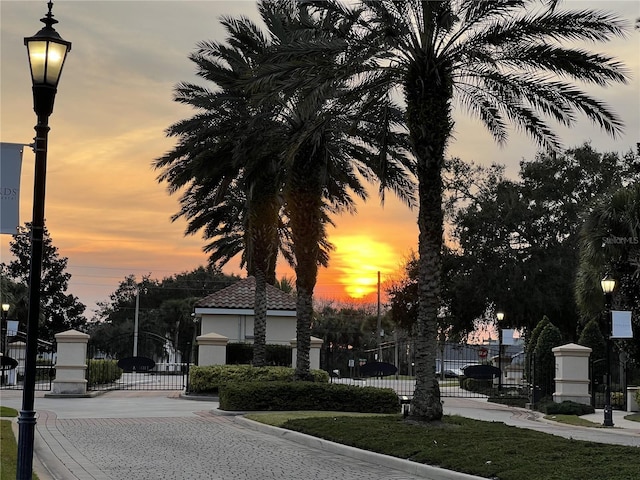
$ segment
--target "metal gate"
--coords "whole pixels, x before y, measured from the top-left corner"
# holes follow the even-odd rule
[[[133,334],[126,334],[115,338],[106,346],[90,340],[88,345],[87,376],[87,389],[92,391],[113,390],[188,390],[189,361],[182,361],[190,358],[190,352],[185,355],[175,349],[170,339],[161,336],[150,332],[140,332],[138,340],[137,356],[130,355]]]
[[[24,380],[26,357],[26,335],[22,332],[18,332],[15,336],[9,337],[6,344],[6,355],[3,355],[0,370],[0,389],[22,390],[24,385]],[[50,391],[52,382],[55,378],[55,365],[56,353],[55,343],[47,342],[43,340],[38,340],[38,350],[36,362],[36,370],[35,391]]]
[[[328,347],[322,350],[321,366],[331,374],[332,382],[394,389],[400,396],[412,398],[415,387],[415,347],[412,339],[382,342],[377,348],[357,351],[346,349],[334,350]],[[522,378],[523,366],[509,370],[503,367],[504,376],[501,383],[497,377],[485,379],[470,379],[463,374],[465,366],[491,363],[491,359],[498,355],[498,345],[471,345],[446,342],[440,345],[436,361],[436,372],[439,377],[440,397],[461,397],[484,398],[496,392],[499,384],[504,389],[514,390],[519,394],[525,394]],[[382,362],[391,364],[397,368],[397,374],[379,378],[364,377],[360,369],[368,362]],[[520,376],[509,376],[509,371],[520,371]],[[508,356],[517,356],[512,351]],[[503,356],[506,351],[503,346]]]
[[[622,359],[616,358],[611,360],[611,405],[613,410],[627,410],[627,390],[629,378],[633,378],[633,373],[635,365],[631,362],[626,362],[626,356]],[[600,359],[590,362],[590,385],[591,403],[594,408],[599,409],[605,408],[606,400],[606,363],[604,359]]]

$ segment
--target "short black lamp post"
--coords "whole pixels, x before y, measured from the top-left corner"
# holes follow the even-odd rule
[[[6,348],[7,348],[6,340],[7,336],[7,332],[8,326],[7,327],[8,312],[10,308],[10,304],[3,303],[1,309],[2,307],[2,318],[1,333],[2,337],[0,340],[0,346],[2,354],[6,356],[7,354]]]
[[[47,150],[49,126],[47,121],[52,112],[58,83],[66,56],[71,48],[71,43],[63,40],[52,26],[58,22],[53,18],[52,9],[53,3],[48,1],[48,14],[40,20],[46,25],[33,36],[23,39],[28,51],[32,82],[34,108],[37,118],[35,144],[33,215],[31,234],[31,261],[30,266],[26,353],[22,408],[18,419],[19,435],[18,441],[17,480],[32,480],[34,436],[36,420],[34,408],[38,331],[38,323],[40,315],[40,297],[43,244]]]
[[[502,389],[502,340],[503,342],[502,335],[502,330],[501,323],[504,318],[504,312],[497,312],[496,317],[498,321],[497,328],[498,326],[498,339],[499,343],[498,356],[498,368],[500,372],[499,375],[498,388],[498,392],[501,393]]]
[[[611,400],[611,356],[612,344],[611,340],[612,330],[612,314],[611,310],[612,300],[612,294],[616,286],[616,281],[608,273],[601,281],[601,287],[605,296],[605,305],[607,318],[606,347],[606,357],[605,361],[606,375],[606,387],[603,426],[610,427],[614,427]]]

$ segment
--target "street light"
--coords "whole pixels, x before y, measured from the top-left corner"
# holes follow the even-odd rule
[[[606,389],[603,426],[610,427],[614,427],[611,403],[611,367],[610,362],[611,356],[612,312],[611,314],[612,294],[616,286],[616,280],[612,278],[608,273],[601,281],[601,287],[605,297],[605,306],[607,313],[606,352],[605,366],[606,370]]]
[[[7,354],[6,347],[7,325],[8,312],[10,308],[10,304],[3,303],[1,309],[2,307],[2,317],[1,334],[2,336],[0,340],[0,347],[3,355],[6,356]]]
[[[66,56],[71,48],[71,43],[63,40],[52,26],[58,22],[53,17],[52,11],[53,1],[48,1],[48,14],[40,20],[46,25],[33,36],[23,39],[27,48],[31,73],[34,110],[37,116],[35,147],[33,214],[31,230],[31,253],[25,370],[22,407],[18,420],[19,434],[18,443],[17,480],[30,480],[32,476],[34,437],[36,420],[34,406],[38,329],[38,324],[40,313],[40,297],[43,244],[47,149],[49,127],[48,120],[52,112],[58,83]]]
[[[499,377],[498,388],[498,392],[501,393],[502,389],[502,329],[500,323],[504,318],[504,312],[497,312],[496,315],[498,322],[498,336],[499,342],[498,361]]]

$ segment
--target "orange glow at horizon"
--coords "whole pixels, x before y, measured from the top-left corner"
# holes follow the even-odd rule
[[[378,272],[388,273],[397,268],[397,256],[393,247],[389,244],[375,240],[366,236],[341,236],[337,235],[330,238],[335,247],[331,262],[334,270],[337,271],[337,280],[342,286],[347,295],[353,299],[361,299],[377,292]]]

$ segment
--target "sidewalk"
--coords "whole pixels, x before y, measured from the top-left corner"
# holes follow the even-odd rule
[[[618,445],[636,446],[640,447],[640,422],[627,421],[623,418],[630,413],[613,410],[614,427],[601,427],[603,420],[603,410],[598,410],[593,414],[580,417],[594,423],[594,427],[584,427],[567,425],[545,419],[543,414],[536,411],[490,403],[481,398],[444,398],[444,414],[455,415],[487,421],[498,421],[510,425],[522,428],[526,428],[571,439]]]
[[[196,401],[179,398],[180,392],[115,391],[93,398],[73,399],[45,398],[41,392],[37,395],[35,408],[38,413],[34,468],[42,480],[143,480],[154,479],[275,480],[319,480],[329,478],[373,480],[466,480],[478,478],[356,449],[254,422],[220,411],[216,401]],[[614,428],[573,427],[545,420],[539,412],[489,403],[485,399],[464,398],[444,398],[444,413],[497,422],[579,440],[625,445],[640,446],[640,423],[624,421],[625,412],[614,411]],[[22,391],[1,391],[1,405],[20,409]],[[584,417],[598,424],[602,423],[603,415],[601,411]]]

